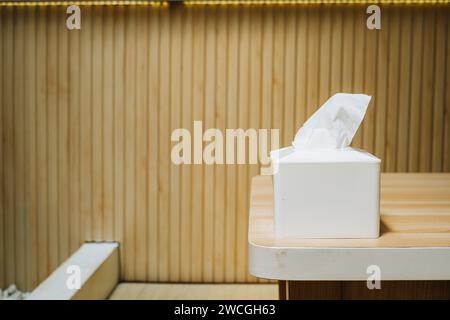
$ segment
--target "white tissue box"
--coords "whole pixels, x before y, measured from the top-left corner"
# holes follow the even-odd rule
[[[271,157],[274,170],[273,178],[274,198],[274,224],[276,237],[281,238],[291,237],[302,238],[377,238],[379,234],[379,221],[380,159],[366,152],[351,148],[339,149],[313,149],[294,152],[294,147],[288,147],[271,152]]]

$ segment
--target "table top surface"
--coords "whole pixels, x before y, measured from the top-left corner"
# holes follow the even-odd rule
[[[276,239],[273,230],[273,192],[271,176],[257,176],[253,178],[250,203],[249,232],[249,243],[253,245],[271,248],[282,247],[308,247],[315,248],[319,247],[336,248],[389,248],[422,247],[450,247],[450,173],[385,173],[381,175],[380,212],[381,218],[380,237],[376,239],[306,239],[290,238]]]

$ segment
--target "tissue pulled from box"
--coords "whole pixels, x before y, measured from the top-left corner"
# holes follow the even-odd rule
[[[312,148],[325,148],[342,149],[349,146],[365,115],[371,96],[362,94],[337,93],[328,99],[303,125],[298,131],[292,144],[295,149]]]

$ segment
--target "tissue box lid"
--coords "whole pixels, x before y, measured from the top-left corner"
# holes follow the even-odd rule
[[[296,151],[293,146],[271,151],[271,161],[277,163],[369,163],[378,164],[382,161],[373,155],[363,150],[349,147],[342,149],[304,149],[300,151]]]

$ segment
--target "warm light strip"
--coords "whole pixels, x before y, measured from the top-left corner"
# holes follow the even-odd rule
[[[449,4],[450,0],[188,0],[183,3],[189,5],[274,5],[303,4]]]
[[[132,5],[155,6],[166,6],[170,3],[182,3],[189,6],[196,5],[277,5],[300,4],[449,4],[450,0],[194,0],[178,1],[138,0],[99,0],[73,1],[67,0],[65,1],[0,1],[0,6],[64,6],[73,5],[84,6],[107,5]]]
[[[122,0],[105,0],[107,1],[98,0],[88,1],[90,0],[86,1],[6,1],[0,2],[0,6],[67,6],[72,5],[85,6],[108,5],[132,5],[155,6],[167,6],[167,1],[159,1],[155,0],[151,1],[144,1]]]

